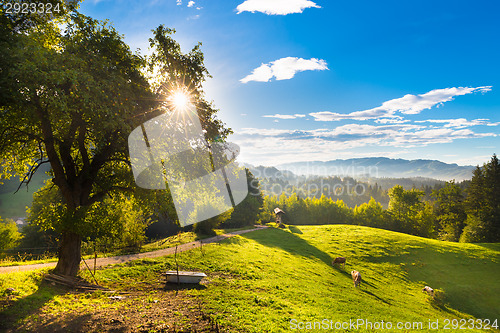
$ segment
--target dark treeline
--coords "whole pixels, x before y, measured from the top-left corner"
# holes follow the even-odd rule
[[[418,188],[406,189],[400,185],[396,185],[385,192],[377,183],[374,187],[350,178],[324,177],[312,178],[305,182],[305,186],[291,186],[279,196],[270,194],[265,197],[263,211],[260,215],[262,222],[273,221],[273,209],[278,206],[285,211],[284,222],[290,224],[318,225],[323,224],[354,224],[382,228],[427,237],[451,241],[472,242],[500,242],[500,165],[495,154],[488,163],[476,168],[471,181],[466,181],[458,184],[453,181],[431,186],[427,184]],[[262,183],[267,184],[267,191],[272,193],[276,179],[267,179]],[[350,191],[340,194],[342,185],[346,189],[350,184]]]

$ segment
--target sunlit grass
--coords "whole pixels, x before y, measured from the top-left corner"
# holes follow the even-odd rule
[[[208,274],[206,289],[185,291],[203,300],[204,307],[218,322],[233,330],[256,332],[289,330],[292,318],[301,321],[320,321],[326,318],[337,321],[361,318],[374,321],[411,321],[427,323],[429,319],[460,318],[500,318],[499,282],[491,277],[500,276],[499,255],[499,244],[481,245],[450,243],[416,237],[388,231],[356,226],[293,226],[286,230],[268,229],[225,240],[221,245],[206,246],[204,254],[198,249],[179,254],[180,269],[199,270]],[[131,283],[138,288],[149,280],[158,279],[161,272],[176,267],[172,256],[151,260],[128,263],[113,269],[98,271],[98,277],[110,285],[119,288]],[[349,271],[353,269],[360,271],[364,281],[360,288],[354,289]],[[331,267],[331,258],[342,255],[348,258],[345,269]],[[427,284],[437,291],[439,297],[434,299],[420,291]]]
[[[143,245],[139,250],[133,251],[121,249],[118,249],[104,253],[101,252],[97,253],[97,258],[102,258],[127,254],[149,252],[164,249],[191,242],[198,241],[212,237],[212,235],[200,235],[193,232],[184,232],[179,234],[171,236]],[[26,265],[48,263],[58,261],[56,254],[49,255],[45,254],[39,255],[40,259],[34,260],[24,259],[22,254],[17,255],[17,254],[0,259],[0,267]],[[218,229],[215,230],[216,235],[221,235],[227,233],[253,228],[253,226],[249,226],[247,227],[238,228]],[[93,254],[82,255],[84,260],[86,260],[89,265],[95,257]]]
[[[285,229],[270,228],[227,239],[218,244],[204,246],[203,251],[196,249],[178,254],[179,269],[203,271],[208,275],[201,288],[180,290],[179,294],[192,296],[201,301],[204,312],[230,332],[277,332],[290,330],[290,320],[305,321],[320,321],[324,319],[339,321],[362,318],[373,321],[420,322],[427,324],[429,320],[485,318],[500,318],[500,283],[496,278],[500,273],[500,244],[462,244],[426,239],[399,233],[357,226],[331,225],[327,226],[291,226]],[[160,273],[175,268],[175,260],[172,256],[130,262],[97,271],[97,278],[100,284],[118,291],[149,293],[164,287],[164,278]],[[84,304],[82,312],[87,311],[87,304],[98,307],[112,306],[102,298],[90,299],[62,294],[49,299],[43,311],[68,311],[72,301]],[[36,284],[38,280],[26,273],[18,273],[13,280],[0,279],[0,287]],[[359,288],[354,288],[349,272],[354,269],[361,272],[364,280]],[[331,267],[331,258],[342,255],[348,258],[345,269]],[[432,286],[439,296],[434,299],[421,291],[424,285]],[[21,297],[28,296],[36,288],[24,287]],[[90,281],[90,274],[83,270],[82,275]]]

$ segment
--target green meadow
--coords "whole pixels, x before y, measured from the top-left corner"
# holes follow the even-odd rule
[[[181,288],[178,294],[195,300],[198,308],[225,332],[282,332],[312,327],[311,332],[324,331],[319,325],[336,325],[363,320],[364,324],[354,328],[345,326],[339,331],[374,331],[369,325],[391,324],[395,332],[397,323],[411,325],[401,331],[429,331],[428,324],[439,321],[439,331],[465,331],[461,328],[474,327],[479,333],[479,319],[488,319],[491,323],[500,320],[500,244],[465,244],[437,241],[384,230],[348,225],[330,225],[326,226],[290,226],[285,229],[270,228],[241,235],[177,255],[179,269],[204,271],[208,276],[199,288]],[[9,274],[0,276],[1,291],[10,286],[19,290],[18,301],[3,307],[2,312],[19,325],[33,320],[33,311],[26,311],[26,298],[41,309],[36,313],[63,313],[71,310],[75,294],[59,292],[49,296],[54,287],[41,284],[38,273],[17,273],[9,280]],[[98,270],[96,276],[99,283],[119,292],[160,293],[163,271],[175,269],[176,264],[173,256],[137,261]],[[100,307],[109,307],[109,299],[96,297],[91,306],[80,308],[78,315],[91,315]],[[360,271],[363,278],[360,287],[354,288],[350,273],[351,269]],[[345,267],[332,267],[331,262],[335,256],[344,256],[348,259]],[[426,284],[435,289],[436,297],[431,297],[421,291]],[[90,273],[83,271],[82,275],[90,281]],[[34,294],[44,299],[38,303]],[[176,297],[166,293],[163,297]]]

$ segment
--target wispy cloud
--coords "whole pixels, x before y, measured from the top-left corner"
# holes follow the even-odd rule
[[[245,83],[252,81],[263,82],[268,82],[274,77],[278,80],[284,80],[293,78],[297,72],[300,72],[310,70],[328,70],[327,64],[325,60],[317,59],[316,58],[306,59],[294,57],[286,57],[274,61],[267,64],[263,64],[259,67],[253,70],[251,74],[240,80],[240,82]]]
[[[182,0],[176,0],[176,4],[179,6],[182,5]]]
[[[239,14],[246,11],[254,13],[255,12],[261,12],[270,15],[284,15],[296,13],[302,13],[304,9],[309,8],[322,8],[312,1],[306,0],[247,0],[237,6],[237,13]]]
[[[195,1],[189,1],[187,7],[193,7],[195,5]]]
[[[456,119],[432,119],[415,121],[415,123],[435,123],[444,124],[444,127],[464,128],[466,127],[482,125],[489,126],[496,126],[500,125],[500,123],[498,122],[493,123],[488,120],[490,119],[480,119],[468,120],[464,118],[458,118]]]
[[[234,142],[240,144],[247,151],[245,155],[250,156],[256,160],[271,162],[273,154],[279,151],[281,163],[289,157],[296,160],[299,156],[301,160],[330,159],[347,151],[352,155],[355,150],[368,147],[386,147],[404,149],[420,147],[440,143],[448,143],[461,139],[472,139],[499,136],[494,133],[478,133],[469,129],[445,128],[429,128],[423,125],[407,124],[370,125],[365,124],[349,124],[330,129],[298,130],[245,128],[236,132],[233,138]]]
[[[286,115],[276,114],[274,115],[265,115],[261,117],[265,117],[268,118],[285,119],[290,119],[303,118],[307,116],[303,114]]]
[[[395,116],[392,118],[384,118],[376,119],[375,122],[381,124],[398,124],[407,123],[411,121],[407,119],[403,119],[403,117]]]
[[[435,106],[439,106],[445,102],[452,101],[454,97],[478,92],[485,93],[491,90],[492,86],[483,86],[475,88],[469,87],[457,87],[441,89],[435,89],[424,94],[416,95],[408,94],[400,98],[394,99],[384,102],[381,106],[371,109],[344,114],[326,111],[311,113],[309,114],[314,117],[316,121],[337,121],[346,119],[357,120],[365,120],[383,118],[389,118],[394,117],[397,112],[404,114],[417,114],[426,109],[430,109]]]

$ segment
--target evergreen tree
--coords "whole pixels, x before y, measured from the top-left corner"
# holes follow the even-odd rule
[[[468,217],[463,234],[460,240],[466,242],[500,242],[500,163],[495,153],[490,161],[481,167],[478,166],[474,171],[473,176],[468,189],[467,206]]]
[[[253,225],[259,220],[259,215],[263,209],[264,201],[260,188],[259,182],[250,171],[246,168],[247,182],[249,193],[245,199],[235,207],[231,215],[230,219],[223,223],[225,227],[240,227],[249,225]]]

